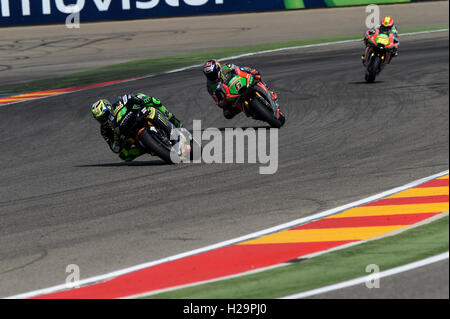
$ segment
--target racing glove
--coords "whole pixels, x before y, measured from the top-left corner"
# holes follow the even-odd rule
[[[172,118],[171,116],[170,121],[173,125],[174,123],[174,126],[178,128],[182,127],[182,122],[175,117],[176,116],[172,114]]]
[[[115,153],[116,153],[116,154],[120,152],[120,148],[121,149],[119,144],[114,142],[111,146],[111,150]]]
[[[250,72],[250,73],[254,75],[256,79],[261,79],[261,75],[260,75],[259,71],[258,71],[255,69]]]

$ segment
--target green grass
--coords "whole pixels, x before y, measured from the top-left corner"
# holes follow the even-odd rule
[[[64,88],[81,85],[86,85],[121,79],[144,76],[169,71],[175,69],[203,63],[205,61],[212,58],[220,59],[231,56],[248,53],[282,48],[336,41],[356,39],[361,38],[361,34],[357,34],[326,38],[318,38],[258,45],[246,46],[231,48],[219,48],[214,50],[202,51],[186,54],[159,57],[136,60],[124,63],[107,66],[91,70],[74,73],[73,74],[23,83],[0,86],[0,94],[11,94]],[[444,26],[437,26],[426,28],[419,28],[404,30],[400,30],[403,32],[411,32],[432,30],[448,28],[448,25]]]
[[[182,289],[150,296],[151,299],[171,298],[184,299],[196,298],[201,299],[215,299],[256,298],[260,299],[280,297],[368,275],[365,271],[367,265],[372,264],[378,265],[381,271],[403,265],[444,252],[449,250],[449,217],[447,216],[430,223],[406,231],[394,236],[384,238],[322,255],[293,264],[258,273]]]

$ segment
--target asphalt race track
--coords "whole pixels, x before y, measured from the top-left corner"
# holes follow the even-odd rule
[[[301,10],[218,15],[206,15],[160,19],[146,19],[102,22],[98,23],[82,23],[81,29],[68,29],[62,24],[28,27],[0,28],[0,85],[43,79],[137,59],[156,57],[227,47],[231,48],[246,45],[340,36],[344,35],[363,34],[367,29],[364,22],[367,15],[364,6]],[[422,2],[380,5],[381,14],[393,16],[402,33],[408,29],[444,25],[449,25],[449,1]],[[311,27],[316,25],[320,20],[320,27]]]
[[[384,71],[374,85],[366,84],[360,60],[361,43],[355,43],[289,51],[243,58],[236,63],[257,67],[265,79],[280,96],[280,104],[287,116],[286,126],[279,131],[279,168],[275,175],[259,175],[259,164],[200,164],[166,165],[159,160],[146,155],[131,163],[123,163],[107,148],[90,113],[90,105],[101,96],[111,99],[120,94],[142,91],[157,97],[191,129],[193,119],[201,119],[203,127],[258,127],[265,124],[240,116],[227,121],[206,92],[204,80],[200,68],[167,75],[33,101],[0,107],[1,158],[0,177],[0,293],[2,297],[63,283],[67,275],[65,271],[68,264],[79,264],[82,279],[194,249],[256,231],[359,199],[447,169],[449,165],[449,69],[448,32],[402,38],[400,55]]]

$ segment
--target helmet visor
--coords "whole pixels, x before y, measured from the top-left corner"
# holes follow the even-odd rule
[[[391,31],[391,27],[389,27],[381,26],[380,28],[380,32],[382,33],[389,34]]]

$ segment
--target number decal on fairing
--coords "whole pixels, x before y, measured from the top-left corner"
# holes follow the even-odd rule
[[[150,115],[149,113],[148,118],[150,118],[152,121],[154,118],[156,113],[156,109],[152,107],[150,110]]]
[[[114,116],[116,116],[120,110],[124,107],[124,103],[123,105],[122,103],[118,105],[115,109],[113,113]]]
[[[390,41],[388,40],[390,39],[385,36],[384,36],[381,35],[376,38],[376,42],[379,44],[386,45],[388,45]]]
[[[235,83],[235,87],[238,92],[242,87],[242,83],[239,81],[238,81]]]
[[[124,107],[117,116],[117,122],[121,122],[120,121],[127,111],[126,107],[125,109]]]

